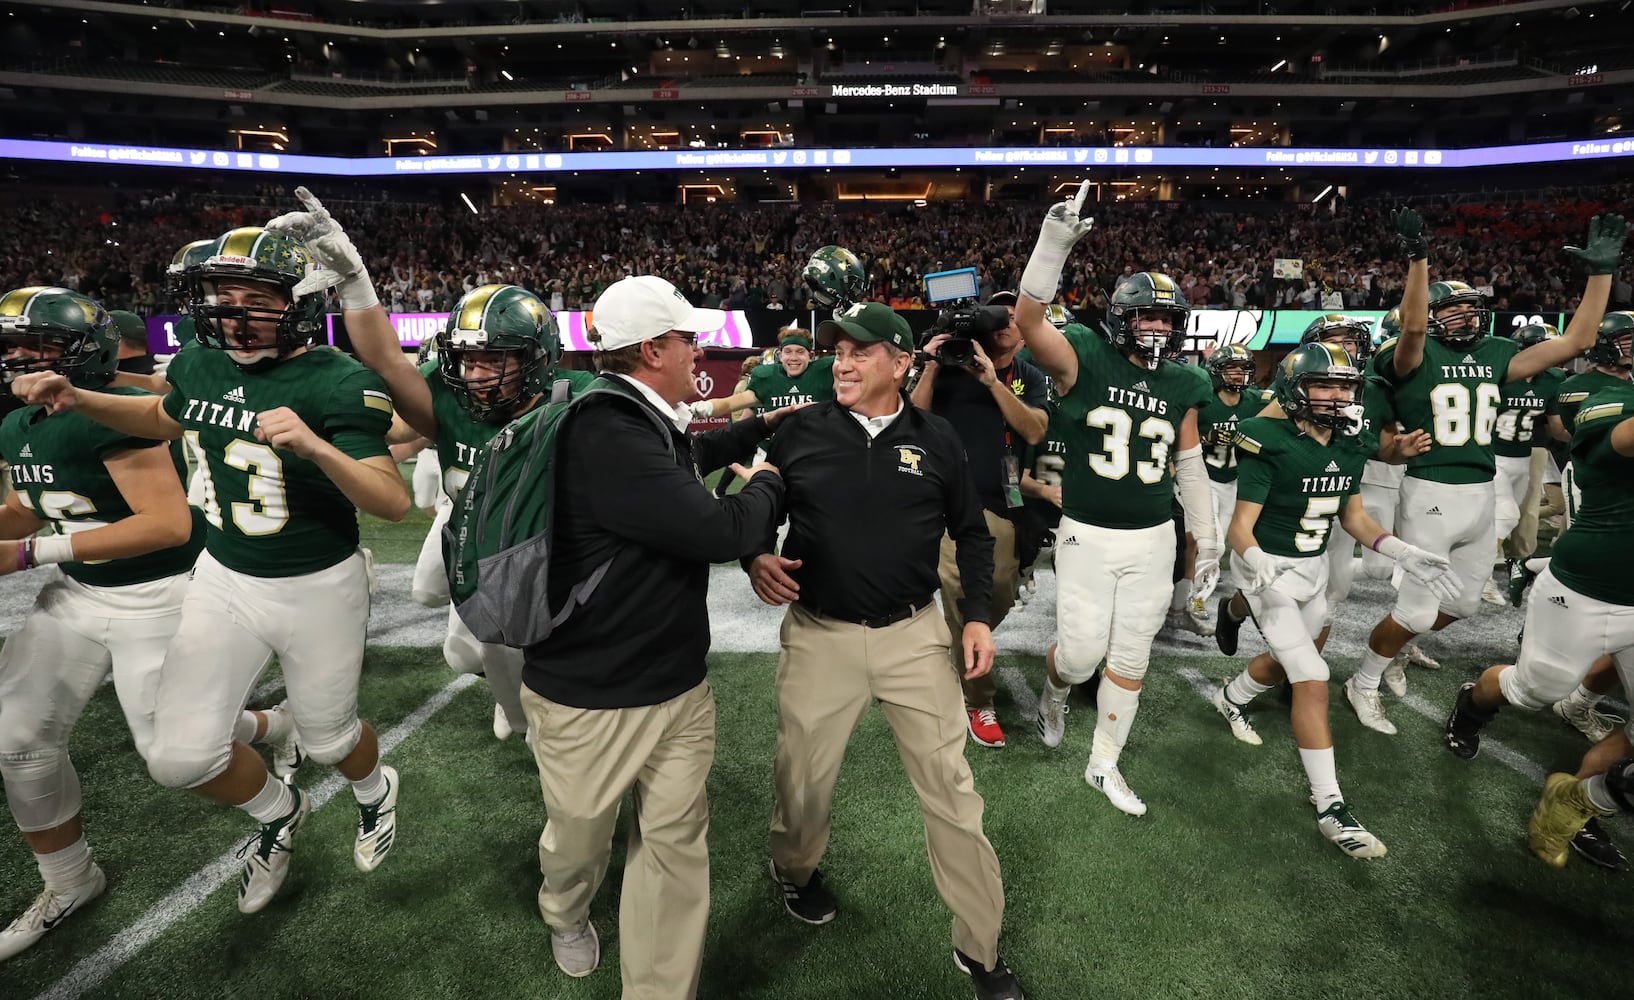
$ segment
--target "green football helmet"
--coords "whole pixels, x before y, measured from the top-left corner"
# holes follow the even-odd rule
[[[317,269],[303,244],[285,235],[257,227],[240,227],[223,234],[204,249],[193,251],[204,258],[186,269],[191,311],[200,345],[220,350],[243,350],[222,327],[223,321],[232,321],[239,332],[252,323],[275,323],[278,357],[259,359],[245,367],[258,368],[314,341],[323,330],[325,315],[325,289],[339,277],[336,273]],[[276,287],[289,301],[281,308],[232,306],[217,304],[217,283],[228,280],[249,281]]]
[[[441,376],[471,416],[489,423],[505,423],[544,391],[552,379],[561,348],[555,316],[537,295],[516,285],[489,284],[469,291],[455,305],[443,330],[436,338],[436,355]],[[508,357],[499,374],[468,375],[469,353],[502,353]]]
[[[1346,350],[1337,343],[1318,341],[1299,346],[1289,353],[1280,365],[1275,385],[1276,400],[1291,420],[1302,420],[1349,433],[1360,430],[1360,406],[1364,384],[1363,373]],[[1317,383],[1349,386],[1352,391],[1348,400],[1314,400],[1309,391]]]
[[[1429,287],[1429,316],[1427,330],[1429,335],[1455,349],[1462,350],[1487,334],[1491,326],[1491,312],[1487,297],[1463,281],[1444,280],[1431,283]],[[1449,327],[1449,321],[1455,321],[1457,325]],[[1458,315],[1451,315],[1455,309]]]
[[[208,255],[208,251],[215,243],[215,239],[201,239],[187,243],[177,251],[166,270],[165,291],[168,296],[185,304],[189,288],[187,272],[190,268],[203,262]]]
[[[815,251],[804,268],[802,276],[818,306],[840,313],[864,299],[867,291],[866,271],[859,259],[850,250],[830,244]]]
[[[1629,369],[1634,366],[1630,351],[1634,349],[1634,312],[1628,311],[1609,312],[1604,316],[1598,329],[1595,343],[1584,355],[1592,364],[1610,368]]]
[[[1550,340],[1558,339],[1561,335],[1559,331],[1554,325],[1545,323],[1529,323],[1516,330],[1513,338],[1522,350]]]
[[[1399,306],[1390,310],[1375,324],[1373,348],[1377,349],[1386,342],[1400,338],[1402,333],[1400,311]]]
[[[1110,301],[1106,324],[1109,341],[1123,353],[1136,357],[1149,369],[1156,369],[1163,358],[1180,354],[1187,332],[1190,309],[1177,285],[1168,275],[1157,272],[1138,272],[1123,280],[1117,287]],[[1156,317],[1170,322],[1169,331],[1138,332],[1133,326],[1139,319]]]
[[[1075,316],[1066,306],[1058,304],[1045,305],[1045,319],[1058,330],[1064,329],[1067,325],[1075,322]]]
[[[117,366],[119,337],[106,310],[96,301],[76,291],[59,287],[34,286],[16,289],[0,297],[0,367],[6,383],[21,374],[50,371],[62,374],[78,388],[101,389],[113,379]]]
[[[1240,392],[1252,383],[1257,368],[1252,354],[1244,345],[1232,343],[1217,347],[1209,357],[1206,366],[1215,390],[1227,389]],[[1241,376],[1238,380],[1229,377],[1234,373]]]
[[[1338,343],[1348,351],[1357,363],[1365,362],[1372,352],[1372,335],[1368,322],[1338,313],[1328,313],[1313,320],[1302,333],[1300,344],[1320,342]]]

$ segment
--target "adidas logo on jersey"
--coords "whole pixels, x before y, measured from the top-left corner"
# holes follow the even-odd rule
[[[1134,391],[1143,392],[1149,392],[1150,390],[1146,381],[1143,380],[1136,383],[1133,387]]]
[[[1549,597],[1549,602],[1563,608],[1567,608],[1568,606],[1566,601],[1562,595],[1556,594]]]
[[[244,393],[244,389],[241,384],[223,395],[223,399],[227,401],[242,404],[246,402]]]
[[[1341,470],[1336,461],[1330,461],[1327,466],[1325,472],[1330,473],[1336,473],[1341,471]]]
[[[1431,515],[1440,516],[1441,512],[1438,506],[1433,506],[1426,511],[1426,515]]]
[[[31,444],[25,444],[21,451],[19,453],[19,458],[32,458]]]
[[[1468,364],[1474,364],[1476,363],[1472,356],[1468,354],[1466,354],[1463,359],[1463,363]]]

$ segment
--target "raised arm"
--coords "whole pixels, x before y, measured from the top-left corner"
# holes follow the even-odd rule
[[[1584,261],[1590,274],[1579,306],[1562,337],[1540,342],[1516,354],[1510,361],[1506,375],[1507,380],[1524,379],[1581,355],[1592,347],[1609,301],[1613,276],[1618,266],[1628,231],[1627,223],[1621,215],[1597,216],[1590,221],[1588,236],[1583,247],[1565,247],[1566,252]]]
[[[1404,207],[1392,213],[1399,242],[1410,260],[1400,308],[1401,332],[1392,355],[1393,380],[1399,381],[1410,376],[1422,363],[1429,317],[1428,240],[1422,219],[1415,210]]]
[[[1081,219],[1081,213],[1090,182],[1084,181],[1074,199],[1055,204],[1048,211],[1020,281],[1015,320],[1034,362],[1055,380],[1058,393],[1065,395],[1075,383],[1078,372],[1077,354],[1069,340],[1046,319],[1044,307],[1055,300],[1062,270],[1073,246],[1093,228],[1093,219]]]

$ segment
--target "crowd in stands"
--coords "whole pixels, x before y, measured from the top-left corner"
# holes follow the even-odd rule
[[[978,269],[982,294],[1014,287],[1033,243],[1044,205],[1029,202],[900,204],[516,205],[488,207],[476,216],[463,206],[384,200],[362,188],[320,192],[357,237],[387,308],[401,312],[443,312],[467,289],[489,282],[515,282],[539,292],[555,308],[586,309],[604,287],[627,273],[654,273],[670,279],[698,304],[714,307],[800,311],[810,306],[798,274],[811,252],[826,244],[846,245],[868,265],[874,298],[905,309],[921,306],[921,275],[971,265]],[[1265,202],[1248,207],[1222,202],[1125,202],[1096,208],[1097,226],[1076,251],[1063,278],[1062,301],[1088,319],[1097,317],[1120,276],[1142,269],[1163,270],[1179,281],[1194,308],[1386,309],[1399,300],[1403,272],[1388,219],[1388,199],[1337,207]],[[0,281],[7,287],[58,283],[90,293],[110,307],[164,313],[175,306],[166,294],[164,271],[177,247],[238,225],[258,225],[295,204],[280,187],[231,195],[126,192],[115,207],[60,198],[19,199],[7,209],[13,222],[0,235]],[[1424,205],[1437,235],[1431,278],[1456,278],[1490,291],[1494,309],[1573,312],[1581,280],[1559,247],[1581,239],[1588,216],[1628,205],[1633,184],[1540,203]],[[1276,257],[1302,260],[1303,277],[1289,280],[1272,276]],[[1614,284],[1614,308],[1630,307],[1630,276],[1623,273]]]

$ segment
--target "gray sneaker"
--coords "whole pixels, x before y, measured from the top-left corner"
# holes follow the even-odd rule
[[[575,931],[562,931],[553,928],[551,934],[551,948],[556,964],[567,975],[574,978],[583,978],[595,971],[599,964],[600,951],[598,935],[592,923],[587,920],[583,927]]]

